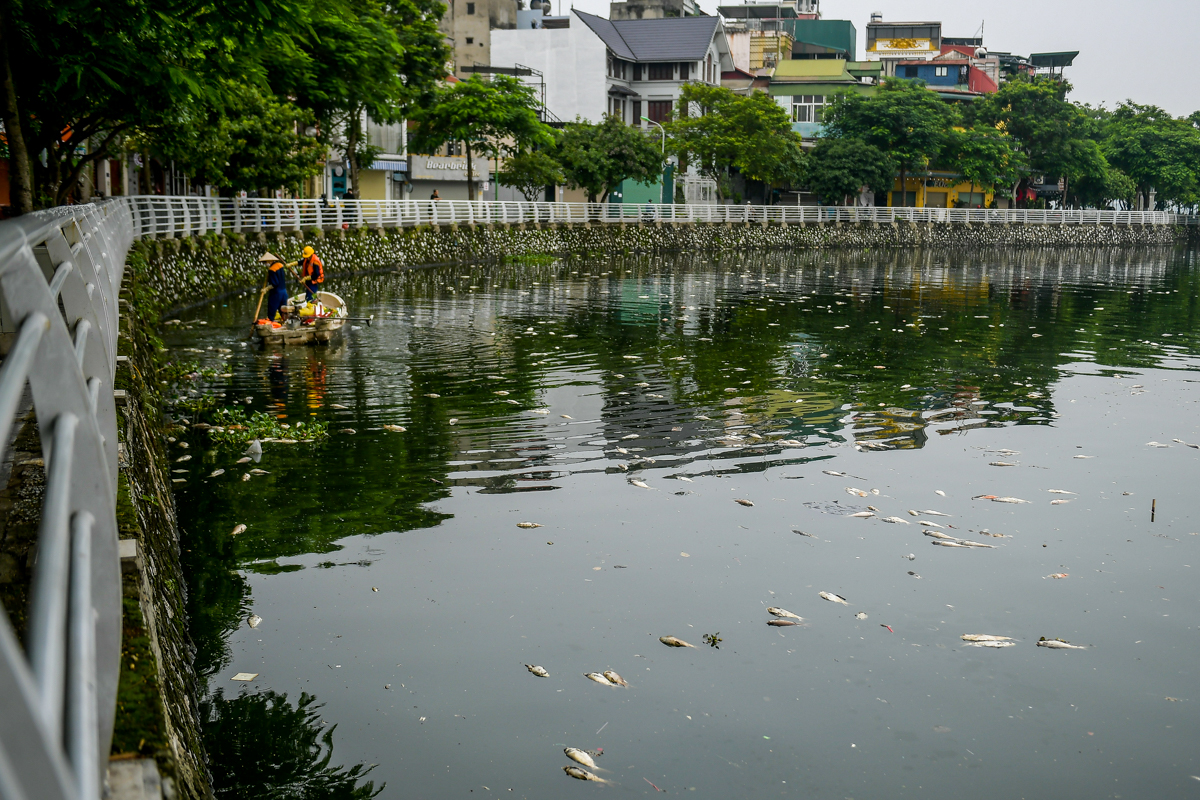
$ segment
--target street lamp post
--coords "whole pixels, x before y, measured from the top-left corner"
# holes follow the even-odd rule
[[[659,128],[661,135],[661,141],[660,154],[665,160],[665,130],[662,125],[654,121],[643,115],[641,119]],[[666,202],[666,198],[660,196],[660,201],[664,203]],[[665,194],[665,178],[664,176],[663,189]]]

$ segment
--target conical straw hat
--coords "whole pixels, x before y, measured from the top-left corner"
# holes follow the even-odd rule
[[[266,263],[273,263],[281,260],[278,257],[269,252],[265,252],[258,260],[261,262]]]

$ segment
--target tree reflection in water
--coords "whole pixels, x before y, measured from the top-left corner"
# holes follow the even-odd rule
[[[202,703],[203,731],[216,797],[237,800],[366,800],[380,795],[385,785],[375,788],[373,782],[358,783],[375,767],[358,764],[348,769],[343,766],[331,766],[334,725],[323,729],[318,712],[321,706],[313,695],[302,692],[295,706],[288,702],[287,695],[270,691],[227,698],[220,691]]]

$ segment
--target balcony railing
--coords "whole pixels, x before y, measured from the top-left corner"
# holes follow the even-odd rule
[[[767,222],[802,224],[841,222],[892,222],[994,224],[1124,226],[1196,224],[1196,216],[1170,213],[1099,210],[1031,210],[727,205],[612,204],[485,201],[343,201],[203,198],[178,196],[139,196],[120,199],[131,212],[135,235],[176,237],[215,232],[290,231],[358,226],[397,227],[450,224],[473,225],[500,223],[578,223],[667,222],[710,223]]]
[[[114,720],[121,637],[121,587],[115,512],[117,477],[117,426],[113,392],[118,328],[118,296],[125,258],[134,234],[128,203],[57,208],[0,223],[0,327],[11,345],[0,367],[0,443],[7,443],[23,397],[28,388],[39,428],[46,479],[24,649],[19,644],[6,614],[0,611],[0,796],[6,800],[99,800]]]

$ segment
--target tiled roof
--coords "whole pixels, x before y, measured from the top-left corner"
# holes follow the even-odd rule
[[[639,62],[696,61],[703,59],[719,23],[717,16],[704,16],[640,20],[609,20],[574,9],[574,14],[595,33],[618,57]]]

